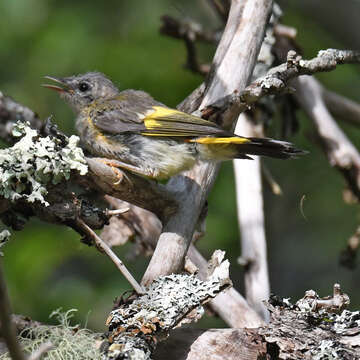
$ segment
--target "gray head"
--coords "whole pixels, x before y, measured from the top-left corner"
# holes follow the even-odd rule
[[[119,91],[109,79],[104,74],[97,72],[90,72],[85,74],[63,78],[56,78],[48,76],[44,77],[57,83],[57,85],[44,84],[43,86],[59,92],[62,98],[64,98],[66,102],[68,102],[75,111],[79,111],[91,103],[95,100],[111,98],[117,95]]]

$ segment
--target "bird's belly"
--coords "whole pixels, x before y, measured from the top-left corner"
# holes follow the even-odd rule
[[[152,137],[148,137],[136,134],[131,134],[127,135],[119,135],[122,141],[128,148],[128,160],[143,169],[149,170],[154,173],[156,178],[168,178],[180,172],[191,168],[196,163],[196,152],[194,144],[185,143],[177,140]]]

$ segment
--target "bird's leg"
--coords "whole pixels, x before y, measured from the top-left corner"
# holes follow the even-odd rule
[[[139,175],[152,178],[156,178],[156,176],[154,172],[150,170],[146,170],[135,166],[130,164],[125,163],[117,160],[104,159],[100,160],[105,164],[111,167],[114,172],[119,180],[114,184],[117,184],[121,182],[123,176],[127,175],[117,169],[121,168],[129,171]],[[128,180],[131,182],[129,178]]]

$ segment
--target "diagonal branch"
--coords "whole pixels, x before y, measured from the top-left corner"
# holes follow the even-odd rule
[[[252,73],[263,38],[265,28],[272,6],[272,0],[233,0],[227,24],[221,40],[215,55],[206,91],[200,107],[205,107],[215,101],[224,94],[230,94],[236,89],[244,89]],[[152,258],[143,278],[143,284],[148,284],[161,275],[177,272],[183,268],[184,259],[192,238],[195,226],[209,192],[213,184],[219,169],[217,165],[200,163],[182,176],[175,177],[170,180],[167,187],[179,192],[179,208],[176,214],[172,215],[163,230]],[[238,111],[232,111],[231,116],[233,122],[238,114]]]
[[[333,116],[342,120],[358,126],[360,125],[360,104],[343,96],[329,90],[325,88],[322,88],[323,98],[328,108],[333,115]]]
[[[337,124],[327,108],[323,98],[321,85],[314,78],[306,76],[302,76],[291,83],[297,90],[294,96],[314,123],[318,134],[323,143],[325,152],[331,165],[336,168],[342,173],[355,196],[360,200],[360,153]]]
[[[129,271],[124,264],[116,255],[106,243],[81,219],[77,219],[78,223],[83,230],[94,242],[99,250],[105,252],[106,254],[132,286],[136,293],[140,295],[145,294],[143,289]]]

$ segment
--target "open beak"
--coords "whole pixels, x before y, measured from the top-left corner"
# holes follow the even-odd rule
[[[64,92],[70,92],[71,89],[70,88],[63,79],[48,76],[43,77],[60,85],[48,84],[42,84],[42,86],[56,91],[61,93]]]

